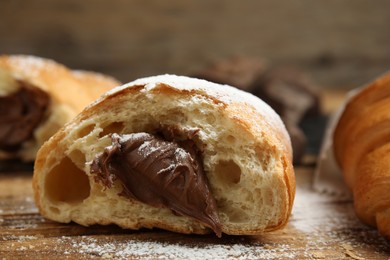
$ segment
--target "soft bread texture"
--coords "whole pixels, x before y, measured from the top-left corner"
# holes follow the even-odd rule
[[[21,148],[14,152],[4,151],[0,151],[0,159],[6,159],[17,158],[26,161],[33,161],[40,146],[53,135],[56,131],[82,111],[85,107],[105,92],[121,84],[116,80],[112,78],[98,73],[79,71],[73,71],[62,65],[52,60],[32,56],[22,55],[4,55],[0,57],[0,96],[6,96],[18,90],[18,85],[17,80],[25,82],[46,92],[50,97],[50,103],[45,115],[45,118],[35,130],[31,139],[22,144]]]
[[[292,163],[292,154],[290,140],[286,130],[278,115],[267,105],[256,97],[232,87],[215,84],[207,81],[172,75],[163,75],[141,79],[111,90],[87,108],[45,143],[38,153],[34,171],[33,184],[36,203],[42,215],[50,219],[61,222],[73,221],[86,226],[94,224],[116,224],[124,228],[134,229],[155,227],[183,233],[194,233],[201,234],[210,232],[209,228],[190,217],[176,215],[166,208],[150,206],[133,199],[118,195],[122,190],[121,183],[116,183],[113,188],[106,189],[91,176],[90,169],[92,160],[112,143],[110,137],[112,133],[125,134],[141,132],[152,132],[157,128],[171,126],[182,129],[198,129],[196,145],[202,148],[203,165],[209,182],[210,189],[216,201],[223,232],[227,234],[257,234],[281,228],[286,224],[292,209],[295,192],[295,179]]]
[[[355,210],[358,217],[365,223],[372,226],[376,226],[383,235],[390,237],[390,123],[390,73],[379,78],[364,88],[349,100],[342,114],[334,133],[334,149],[335,157],[342,169],[344,177],[346,183],[353,193]]]

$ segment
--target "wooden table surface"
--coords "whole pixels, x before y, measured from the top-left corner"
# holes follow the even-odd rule
[[[85,227],[75,224],[59,224],[41,217],[34,203],[31,185],[32,171],[0,172],[0,258],[5,259],[25,258],[32,259],[48,259],[125,258],[202,259],[235,259],[239,258],[250,259],[390,259],[390,242],[378,234],[376,230],[361,224],[355,216],[351,200],[319,193],[312,190],[312,184],[314,168],[314,159],[310,158],[305,165],[296,167],[297,192],[292,215],[288,224],[284,229],[259,236],[230,236],[224,235],[220,240],[213,235],[185,235],[159,230],[144,230],[134,231],[121,229],[115,226],[99,226]],[[330,96],[331,102],[339,101]]]

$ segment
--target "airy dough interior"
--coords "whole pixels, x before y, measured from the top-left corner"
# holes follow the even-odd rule
[[[164,126],[173,126],[183,130],[188,129],[200,129],[194,140],[197,146],[202,150],[203,163],[211,191],[216,201],[223,232],[237,234],[241,232],[268,229],[280,225],[282,207],[276,206],[284,203],[280,200],[287,200],[288,194],[279,194],[285,189],[277,176],[283,169],[281,154],[264,140],[255,143],[249,133],[233,122],[232,118],[223,114],[225,110],[216,108],[215,101],[201,95],[189,95],[179,98],[163,95],[149,93],[145,96],[142,92],[130,97],[117,97],[116,101],[127,108],[100,106],[92,116],[83,118],[77,125],[69,125],[67,129],[71,129],[58,145],[66,149],[56,149],[47,155],[47,166],[43,183],[39,186],[44,187],[41,196],[49,199],[41,206],[50,218],[60,221],[75,221],[84,225],[95,224],[96,217],[99,216],[99,224],[117,224],[121,226],[146,227],[165,227],[167,222],[172,230],[180,230],[183,225],[189,226],[191,231],[197,233],[204,233],[209,231],[207,227],[189,217],[175,215],[169,209],[153,207],[119,195],[122,189],[119,180],[112,189],[105,189],[90,173],[90,162],[111,143],[110,133],[122,134],[142,132],[154,132]]]

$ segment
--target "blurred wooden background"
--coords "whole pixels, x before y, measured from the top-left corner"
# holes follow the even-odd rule
[[[191,74],[206,66],[211,62],[237,55],[262,58],[273,64],[287,64],[301,67],[310,73],[320,86],[327,87],[353,88],[390,69],[390,1],[382,0],[340,0],[317,1],[310,0],[278,1],[194,0],[186,1],[174,0],[168,1],[148,0],[36,0],[32,1],[14,0],[0,0],[0,54],[31,54],[51,58],[76,69],[94,70],[110,74],[125,82],[143,76],[165,73]]]

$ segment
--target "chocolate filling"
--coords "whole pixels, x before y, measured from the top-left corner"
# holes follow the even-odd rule
[[[40,123],[44,117],[44,115],[50,101],[48,94],[44,91],[23,81],[17,81],[21,88],[16,92],[9,95],[0,97],[0,149],[11,152],[19,149],[23,142],[31,138],[34,132],[34,130]]]
[[[111,134],[112,145],[107,147],[104,152],[95,158],[91,166],[91,173],[96,175],[95,179],[108,188],[112,187],[114,181],[118,178],[123,183],[123,190],[121,194],[138,200],[149,205],[160,207],[166,207],[172,210],[175,214],[189,216],[198,220],[211,228],[220,237],[222,233],[215,200],[208,187],[207,178],[204,172],[200,155],[193,141],[189,140],[181,141],[167,141],[157,136],[146,133],[135,133],[125,135]]]

